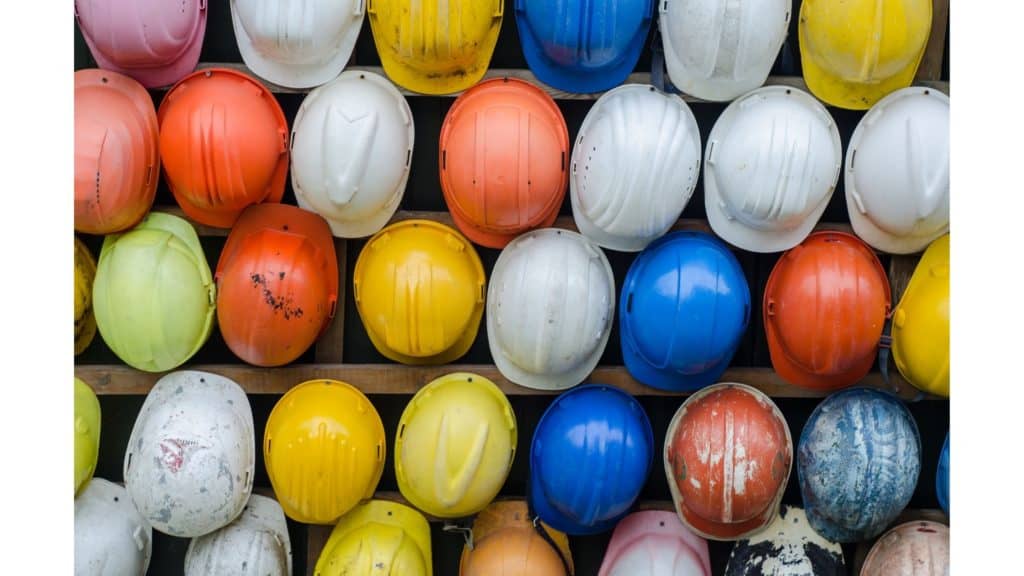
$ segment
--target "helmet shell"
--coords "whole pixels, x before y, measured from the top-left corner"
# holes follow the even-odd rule
[[[240,515],[230,524],[214,532],[194,539],[190,542],[185,556],[184,571],[185,576],[291,576],[293,555],[285,517],[279,504],[273,499],[253,494]]]
[[[459,576],[568,576],[563,561],[572,569],[573,564],[568,538],[565,534],[545,525],[544,529],[550,537],[555,547],[542,537],[532,522],[526,501],[494,501],[477,515],[472,525],[472,544],[464,545],[460,563]]]
[[[600,248],[579,234],[562,229],[540,229],[519,236],[502,251],[493,269],[488,289],[487,333],[492,357],[501,374],[515,383],[529,388],[551,390],[565,389],[580,383],[593,371],[605,349],[614,319],[615,280],[610,264]]]
[[[75,289],[74,312],[74,354],[77,355],[85,351],[91,343],[95,335],[96,329],[96,322],[93,307],[93,286],[96,273],[96,261],[86,245],[76,236],[74,242],[74,269]]]
[[[915,521],[899,525],[886,532],[872,547],[864,561],[860,574],[864,576],[950,576],[950,553],[949,528],[945,525],[930,521]]]
[[[147,572],[151,557],[152,543],[152,528],[134,507],[123,487],[102,478],[93,478],[75,499],[74,536],[74,559],[76,576],[106,576],[112,574],[128,576],[143,576]]]
[[[586,385],[571,389],[557,397],[542,416],[535,430],[531,446],[528,497],[531,507],[540,519],[557,530],[573,535],[597,534],[611,529],[631,508],[647,481],[654,455],[653,434],[650,423],[641,405],[629,394],[615,387],[604,385]]]
[[[75,72],[75,230],[84,233],[102,235],[122,231],[135,226],[152,207],[160,172],[157,116],[151,97],[141,85],[130,77],[106,70],[88,69]]]
[[[275,97],[258,81],[242,73],[222,68],[212,68],[195,72],[178,82],[163,98],[158,111],[160,127],[160,151],[168,186],[187,217],[202,224],[229,229],[245,207],[262,202],[279,203],[283,195],[289,155],[287,120]]]
[[[726,369],[740,344],[749,323],[750,293],[746,278],[735,256],[723,243],[709,234],[694,232],[676,232],[656,240],[635,259],[626,275],[619,303],[620,342],[625,366],[633,377],[645,384],[659,389],[677,391],[698,389],[716,381]]]
[[[456,226],[473,242],[490,248],[502,248],[518,235],[529,230],[552,225],[562,204],[567,184],[566,162],[569,155],[569,140],[565,121],[555,101],[538,87],[528,82],[512,78],[495,78],[476,85],[459,96],[446,115],[440,134],[439,167],[442,192]]]
[[[395,472],[400,492],[417,508],[436,517],[449,518],[464,517],[480,511],[492,501],[504,484],[514,460],[517,442],[517,426],[514,412],[507,398],[493,382],[476,374],[466,373],[451,373],[434,380],[419,390],[406,407],[399,422],[395,445]]]
[[[147,396],[133,427],[125,457],[123,470],[127,491],[137,509],[156,530],[173,536],[194,538],[209,533],[230,523],[241,513],[251,494],[255,464],[255,441],[252,411],[244,390],[235,382],[225,377],[207,372],[186,370],[169,373],[158,380]]]
[[[406,576],[432,576],[432,560],[430,528],[425,518],[416,510],[398,503],[380,500],[371,500],[356,507],[340,519],[332,531],[316,563],[315,574],[322,576],[370,576],[392,574]]]
[[[817,406],[802,431],[797,452],[797,468],[801,495],[811,527],[827,539],[841,544],[874,538],[890,524],[908,504],[916,488],[921,466],[921,447],[917,424],[903,403],[891,394],[873,389],[855,388],[834,393]]]
[[[738,541],[732,549],[725,572],[725,576],[847,576],[847,571],[841,546],[822,537],[812,529],[802,508],[783,505],[780,514],[768,527],[745,539]]]
[[[292,127],[291,180],[299,207],[319,213],[328,222],[334,235],[341,238],[358,238],[374,234],[383,228],[396,211],[403,197],[409,173],[415,137],[412,113],[406,100],[390,81],[379,75],[364,71],[346,71],[334,80],[310,92],[302,102]]]
[[[301,356],[329,325],[335,311],[339,277],[333,238],[325,221],[315,214],[293,206],[277,204],[251,205],[244,211],[229,234],[218,263],[216,275],[218,324],[225,341],[233,352],[247,362],[261,366],[278,366],[286,364]]]
[[[75,494],[77,495],[93,476],[98,458],[101,427],[101,409],[98,399],[90,386],[76,377],[74,387],[74,430]]]
[[[296,521],[311,524],[333,524],[361,501],[372,497],[383,472],[386,444],[384,428],[379,415],[369,399],[353,385],[335,380],[311,380],[292,387],[274,406],[266,425],[263,445],[264,461],[272,487],[286,515]]]
[[[902,375],[915,387],[925,392],[949,398],[950,390],[949,368],[950,364],[950,238],[948,233],[932,242],[918,263],[904,292],[892,315],[892,350],[896,366]]]
[[[672,511],[649,510],[629,514],[616,525],[597,576],[631,576],[645,574],[655,576],[711,576],[710,558],[707,542],[684,527]]]
[[[948,516],[950,512],[950,480],[949,476],[950,472],[950,460],[949,441],[950,435],[948,431],[940,455],[936,475],[936,490],[937,498],[942,509]]]
[[[856,236],[840,232],[825,231],[812,234],[801,244],[785,253],[778,261],[770,274],[764,293],[763,317],[773,368],[789,383],[809,389],[831,391],[852,385],[867,375],[873,365],[891,303],[890,287],[886,273],[874,252]]]

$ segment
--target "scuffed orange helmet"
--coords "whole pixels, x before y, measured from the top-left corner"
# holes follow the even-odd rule
[[[569,148],[567,127],[559,108],[548,94],[529,82],[508,78],[496,78],[476,85],[459,96],[447,114],[441,130],[439,166],[442,191],[454,221],[460,231],[475,243],[492,248],[502,248],[518,235],[527,231],[552,225],[562,204],[568,181],[567,165]]]
[[[106,70],[87,69],[75,72],[75,213],[74,229],[82,233],[102,235],[123,231],[136,225],[152,207],[159,177],[158,126],[156,112],[150,95],[138,82],[127,76]]]
[[[492,503],[476,517],[472,530],[472,545],[464,546],[460,562],[459,576],[566,576],[570,574],[573,566],[568,537],[564,534],[538,521],[538,525],[546,532],[554,546],[543,538],[531,520],[526,501],[499,501]]]
[[[785,253],[776,264],[769,277],[764,294],[763,317],[773,367],[783,379],[795,385],[815,390],[832,391],[852,385],[864,377],[874,362],[886,318],[890,313],[891,297],[887,276],[875,253],[861,240],[850,234],[830,231],[811,234],[804,242]]]
[[[225,341],[232,352],[247,362],[261,366],[279,366],[289,363],[303,354],[329,324],[335,312],[339,278],[333,239],[327,223],[317,214],[284,204],[262,204],[250,206],[242,213],[231,230],[216,269],[218,322]]]
[[[279,203],[283,195],[288,164],[288,130],[286,118],[274,96],[258,81],[242,73],[228,69],[213,68],[195,72],[184,78],[167,93],[159,107],[160,151],[169,187],[185,214],[196,222],[229,229],[246,206],[264,202]]]
[[[680,406],[669,425],[664,448],[665,471],[677,512],[683,523],[696,534],[712,540],[739,540],[766,527],[776,518],[792,465],[793,443],[787,423],[781,412],[768,396],[750,386],[734,383],[720,383],[705,388],[692,395]]]

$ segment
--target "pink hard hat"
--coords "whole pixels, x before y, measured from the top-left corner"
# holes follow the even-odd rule
[[[710,558],[707,541],[687,529],[674,512],[652,510],[632,513],[621,520],[617,525],[607,548],[598,576],[623,576],[641,574],[656,576],[711,576]]]
[[[75,0],[75,15],[84,38],[99,67],[130,76],[149,89],[173,84],[195,69],[198,62],[206,27],[207,0],[179,0],[172,2],[160,0]]]

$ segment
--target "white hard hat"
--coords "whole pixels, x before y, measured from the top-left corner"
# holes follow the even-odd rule
[[[847,151],[845,179],[846,200],[851,223],[856,234],[876,249],[898,255],[923,251],[933,240],[949,231],[949,98],[937,90],[921,87],[910,87],[893,92],[875,104],[860,121],[854,131]]]
[[[292,550],[285,517],[281,506],[273,499],[254,494],[239,517],[228,525],[214,532],[194,539],[190,543],[185,557],[184,576],[292,576]]]
[[[839,133],[831,116],[819,101],[802,90],[783,86],[770,86],[757,89],[732,102],[713,125],[705,154],[704,192],[707,217],[714,232],[728,242],[744,250],[765,253],[788,250],[803,241],[812,230],[827,206],[837,183],[842,163],[842,151]]]
[[[728,0],[667,0],[660,3],[659,20],[667,72],[673,84],[683,92],[705,100],[720,101],[731,100],[764,84],[787,34],[791,8],[791,0],[747,0],[743,2]]]
[[[812,529],[802,508],[783,505],[780,512],[768,526],[747,538],[737,541],[730,554],[725,572],[725,576],[762,576],[766,574],[779,574],[789,576],[806,576],[847,574],[841,545],[830,541]]]
[[[548,390],[566,389],[582,382],[598,363],[607,343],[614,316],[615,279],[607,258],[598,246],[575,232],[556,229],[540,229],[518,236],[499,255],[489,282],[487,300],[487,332],[491,354],[500,373],[514,383],[530,388]]]
[[[601,246],[618,251],[638,252],[655,239],[665,234],[678,219],[693,193],[699,175],[701,142],[697,122],[691,110],[679,96],[661,93],[652,86],[632,84],[618,87],[601,96],[585,117],[572,152],[570,192],[574,220],[581,233]]]
[[[104,479],[94,477],[75,499],[74,554],[76,576],[103,576],[114,574],[121,576],[142,575],[148,570],[151,554],[152,529],[134,507],[123,487]]]
[[[257,75],[275,84],[295,88],[307,88],[320,85],[338,76],[348,62],[360,31],[364,16],[364,0],[231,0],[230,5],[234,31],[243,61]]]
[[[414,141],[413,118],[406,100],[390,81],[379,75],[362,71],[347,71],[331,82],[312,91],[304,100],[296,116],[292,131],[291,172],[292,184],[300,207],[316,212],[326,219],[336,237],[357,238],[371,235],[382,229],[397,209],[404,193],[409,173]]]
[[[176,371],[163,376],[147,395],[130,435],[124,463],[124,476],[128,494],[138,510],[156,530],[178,537],[197,537],[227,525],[240,514],[251,494],[255,461],[255,440],[252,413],[247,396],[235,382],[223,376],[199,371]]]

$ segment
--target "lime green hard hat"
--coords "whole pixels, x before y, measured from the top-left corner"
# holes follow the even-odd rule
[[[75,436],[74,444],[75,452],[75,494],[77,495],[92,477],[97,463],[100,437],[101,414],[99,402],[92,388],[76,377],[75,382],[74,424]]]

